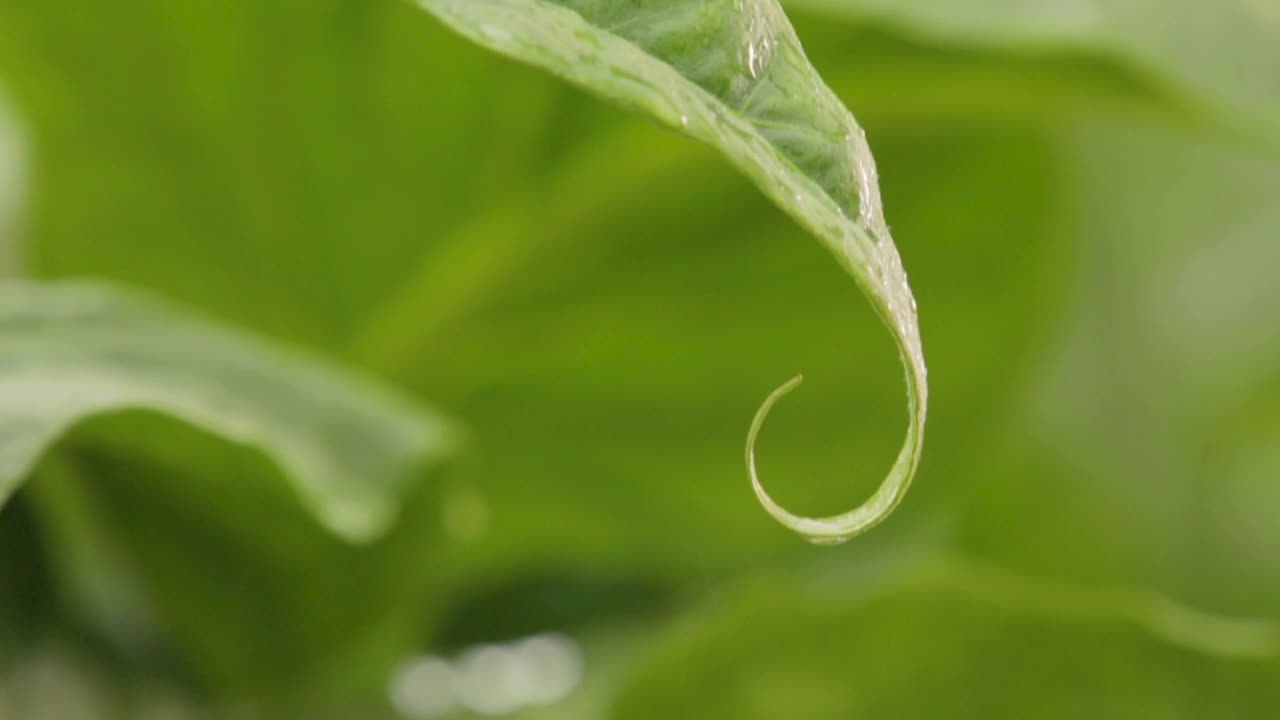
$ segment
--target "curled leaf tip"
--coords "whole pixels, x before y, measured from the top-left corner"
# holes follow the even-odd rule
[[[822,518],[814,518],[797,515],[780,506],[764,488],[758,476],[755,458],[755,446],[760,430],[776,402],[799,386],[803,380],[803,375],[797,375],[770,393],[758,410],[749,429],[746,446],[746,462],[748,474],[754,491],[760,503],[772,517],[810,542],[821,545],[840,544],[868,530],[883,521],[899,503],[911,481],[919,455],[920,427],[914,422],[897,461],[874,495],[863,504],[848,512],[839,515]],[[913,390],[909,396],[914,409],[916,399]]]
[[[838,264],[851,275],[895,339],[906,373],[910,422],[907,437],[892,469],[870,500],[846,514],[826,519],[803,518],[785,511],[766,494],[756,476],[752,448],[761,425],[773,403],[801,382],[798,376],[775,391],[758,411],[748,440],[747,464],[756,493],[770,515],[815,543],[841,542],[878,524],[895,508],[906,492],[920,458],[927,403],[927,381],[915,305],[903,265],[884,219],[875,163],[862,128],[809,61],[778,0],[753,0],[714,2],[607,0],[416,0],[424,8],[473,41],[498,52],[545,69],[578,86],[717,148],[769,198],[831,251]]]

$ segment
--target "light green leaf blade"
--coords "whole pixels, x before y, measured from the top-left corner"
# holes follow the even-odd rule
[[[775,0],[720,0],[704,3],[664,0],[653,2],[585,0],[418,0],[422,6],[467,37],[502,54],[539,66],[577,85],[714,146],[793,219],[818,237],[858,284],[896,341],[906,372],[910,422],[906,438],[892,469],[869,501],[847,513],[825,518],[800,517],[775,504],[757,480],[752,457],[756,434],[773,401],[792,384],[774,393],[757,414],[748,442],[748,469],[756,492],[770,515],[814,542],[841,542],[878,524],[902,501],[920,459],[927,402],[927,381],[914,300],[882,212],[876,168],[863,131],[809,63],[790,24]]]
[[[1225,0],[1217,2],[1134,0],[1118,2],[1107,0],[1066,0],[1058,3],[1039,0],[965,0],[961,2],[936,2],[932,0],[786,0],[787,7],[843,21],[884,24],[911,35],[1030,54],[1060,49],[1114,59],[1192,99],[1228,126],[1267,138],[1274,144],[1280,141],[1280,5],[1272,0]]]
[[[1226,617],[1190,608],[1159,594],[1130,587],[1088,587],[1024,577],[968,560],[939,558],[870,573],[836,569],[797,581],[796,576],[759,578],[662,636],[621,693],[609,717],[618,720],[688,715],[739,720],[826,720],[830,718],[1102,718],[1265,717],[1280,699],[1280,628],[1270,619]]]
[[[42,284],[19,282],[0,285],[0,460],[0,502],[9,497],[32,470],[35,463],[68,429],[93,416],[125,410],[149,410],[176,418],[262,452],[279,466],[305,503],[329,529],[351,540],[367,540],[382,531],[393,517],[407,481],[449,450],[448,429],[440,419],[414,408],[378,386],[344,374],[303,355],[221,329],[152,300],[110,286],[81,283]]]

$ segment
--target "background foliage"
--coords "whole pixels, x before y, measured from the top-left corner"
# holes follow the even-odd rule
[[[884,472],[906,423],[892,344],[853,286],[823,251],[710,150],[467,44],[411,4],[386,0],[231,0],[223,3],[0,0],[0,81],[21,139],[0,131],[0,270],[43,278],[91,277],[144,289],[205,317],[373,377],[457,421],[463,436],[446,465],[420,473],[391,530],[375,541],[355,544],[328,533],[261,455],[174,420],[134,411],[83,423],[55,449],[0,515],[0,716],[31,717],[388,716],[387,679],[404,659],[557,630],[585,649],[583,686],[539,717],[1132,717],[1266,717],[1280,707],[1280,644],[1271,625],[1218,625],[1109,588],[1145,588],[1212,613],[1280,621],[1280,302],[1272,272],[1280,265],[1280,11],[1268,0],[1203,3],[793,1],[787,5],[814,64],[866,128],[881,171],[885,208],[919,300],[933,395],[924,462],[908,502],[875,533],[841,549],[813,549],[774,524],[750,496],[739,457],[748,419],[767,390],[801,369],[809,382],[777,410],[760,448],[761,471],[781,503],[807,513],[838,512],[868,495]],[[954,572],[954,555],[1001,571]]]

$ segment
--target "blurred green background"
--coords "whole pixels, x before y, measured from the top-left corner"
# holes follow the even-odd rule
[[[81,424],[0,514],[0,718],[370,717],[671,718],[1266,718],[1280,715],[1280,578],[1280,7],[1271,0],[1185,2],[797,0],[785,3],[816,67],[865,126],[880,169],[886,212],[918,298],[933,393],[924,461],[908,501],[873,534],[836,549],[810,547],[769,519],[750,493],[741,458],[747,423],[765,393],[800,370],[809,382],[779,407],[759,447],[761,475],[781,504],[809,515],[842,512],[870,494],[894,456],[907,419],[893,344],[847,275],[713,151],[468,44],[410,3],[388,0],[0,1],[0,272],[50,278],[93,276],[146,289],[225,323],[308,350],[388,383],[457,420],[466,436],[446,467],[421,477],[386,537],[356,545],[329,535],[254,455],[190,426],[136,413]],[[1211,614],[1255,619],[1242,624],[1180,611],[1163,597]]]

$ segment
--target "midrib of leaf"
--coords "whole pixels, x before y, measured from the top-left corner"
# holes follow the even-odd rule
[[[914,302],[899,255],[883,218],[876,169],[862,129],[810,65],[791,26],[775,0],[660,0],[653,2],[606,0],[417,0],[425,9],[480,45],[547,70],[579,86],[717,148],[796,222],[813,233],[854,278],[896,341],[905,370],[910,421],[903,447],[889,473],[868,502],[846,513],[826,518],[803,518],[780,507],[761,486],[755,470],[754,443],[772,403],[799,383],[797,378],[771,394],[757,414],[748,436],[746,460],[757,498],[776,519],[814,542],[840,542],[880,523],[903,498],[919,462],[927,404],[927,382]]]

